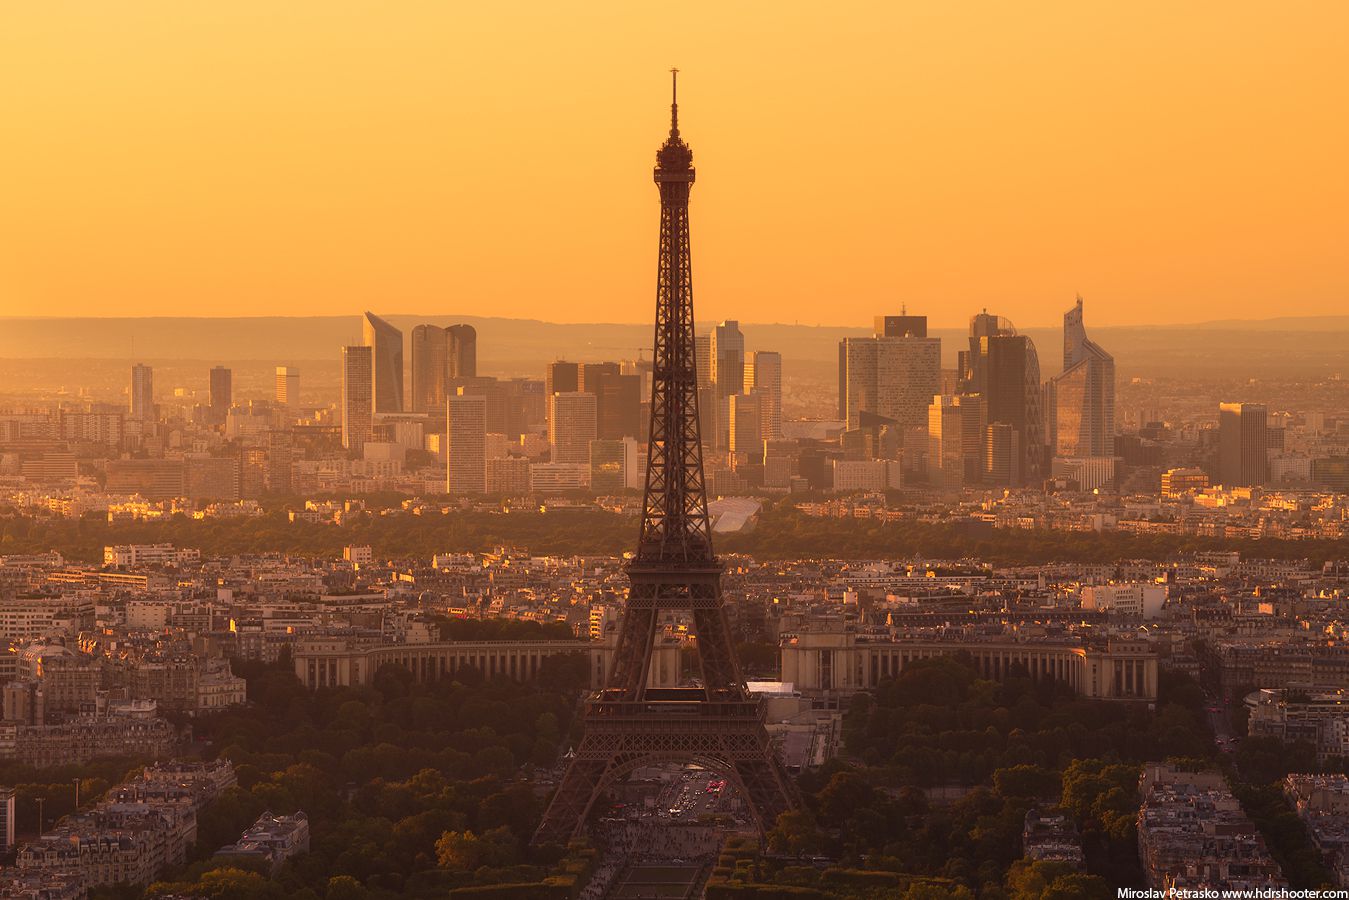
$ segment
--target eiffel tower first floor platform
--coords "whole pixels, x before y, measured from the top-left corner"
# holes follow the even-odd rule
[[[676,689],[648,691],[643,701],[605,699],[601,693],[586,704],[584,736],[535,836],[535,843],[564,842],[583,834],[597,798],[638,768],[674,763],[698,765],[725,778],[744,800],[760,832],[770,828],[780,814],[799,805],[795,786],[772,748],[765,726],[764,705],[758,700],[707,700],[702,690]]]

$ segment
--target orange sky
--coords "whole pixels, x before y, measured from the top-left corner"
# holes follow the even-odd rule
[[[1349,305],[1349,2],[1163,2],[615,3],[287,0],[79,2],[43,0],[0,7],[0,315],[413,313],[503,315],[565,321],[647,321],[652,313],[658,197],[649,172],[668,121],[668,66],[681,67],[681,123],[700,175],[692,197],[698,318],[861,325],[902,305],[953,326],[984,305],[1024,325],[1053,323],[1080,290],[1093,325],[1345,313]]]

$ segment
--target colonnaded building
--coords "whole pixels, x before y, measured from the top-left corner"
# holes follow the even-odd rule
[[[293,658],[297,677],[306,687],[369,686],[376,672],[386,664],[399,665],[411,673],[417,684],[450,678],[470,668],[488,678],[504,677],[521,682],[538,677],[546,658],[577,653],[587,654],[592,688],[604,685],[614,656],[614,634],[607,640],[440,641],[417,643],[377,643],[344,637],[302,639],[297,643]],[[678,642],[669,640],[654,647],[649,687],[674,687],[679,685],[680,649]]]
[[[860,633],[848,624],[823,622],[782,637],[780,680],[805,697],[843,696],[872,688],[916,660],[965,654],[983,677],[998,680],[1022,670],[1035,680],[1050,679],[1061,682],[1086,699],[1156,701],[1159,659],[1147,640],[1116,638],[1090,643],[1074,637],[1021,639],[1011,636],[908,637]],[[436,681],[472,668],[488,678],[504,677],[523,682],[539,676],[544,660],[554,656],[581,653],[587,656],[592,688],[603,686],[612,662],[615,641],[611,632],[606,640],[447,641],[387,643],[341,636],[301,639],[294,652],[295,674],[306,687],[369,686],[379,668],[389,663],[407,669],[418,683]],[[671,637],[655,647],[650,678],[651,687],[674,687],[680,685],[680,643]]]
[[[1092,644],[1077,638],[1019,639],[1013,636],[984,636],[976,635],[913,637],[862,633],[843,624],[821,624],[784,637],[781,642],[781,678],[806,696],[843,695],[875,688],[882,680],[900,674],[905,666],[917,660],[958,655],[968,656],[981,676],[996,681],[1022,670],[1036,681],[1047,679],[1063,682],[1082,698],[1155,702],[1157,695],[1158,661],[1156,652],[1145,640],[1111,639]]]

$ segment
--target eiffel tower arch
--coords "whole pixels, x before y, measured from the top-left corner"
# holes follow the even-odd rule
[[[614,664],[605,687],[587,701],[583,717],[584,735],[535,836],[535,842],[564,841],[583,832],[597,798],[637,768],[668,763],[696,764],[724,776],[743,798],[761,832],[772,825],[778,815],[799,805],[795,788],[768,740],[763,702],[748,694],[731,641],[721,588],[722,567],[713,551],[706,497],[699,426],[689,234],[688,198],[695,176],[691,151],[678,132],[677,91],[672,98],[670,133],[658,152],[653,176],[661,197],[661,211],[649,444],[641,527],[635,555],[627,569],[631,588],[624,609]],[[673,688],[649,688],[652,653],[662,612],[677,612],[689,617],[696,640],[699,686]]]

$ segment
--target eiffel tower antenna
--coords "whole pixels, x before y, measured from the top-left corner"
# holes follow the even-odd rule
[[[613,662],[604,689],[592,696],[585,707],[583,738],[535,836],[535,842],[564,841],[583,833],[596,799],[638,767],[675,762],[696,763],[725,777],[743,797],[761,831],[771,827],[779,814],[799,805],[795,788],[768,741],[763,703],[748,693],[731,641],[721,588],[722,566],[713,551],[706,497],[699,426],[688,202],[695,176],[691,151],[678,132],[676,95],[672,87],[671,129],[658,154],[653,176],[661,198],[660,232],[652,373],[650,433],[642,518],[635,555],[628,567],[630,585]],[[692,621],[700,676],[697,686],[665,685],[651,672],[662,613],[679,614]]]

